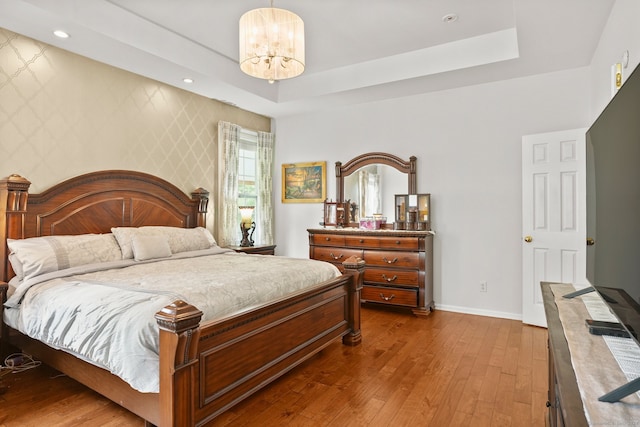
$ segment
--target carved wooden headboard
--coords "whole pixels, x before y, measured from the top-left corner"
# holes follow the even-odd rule
[[[201,188],[194,191],[189,197],[172,184],[160,178],[141,172],[118,170],[107,170],[81,175],[64,181],[39,194],[28,194],[30,182],[21,176],[12,175],[0,181],[0,267],[0,280],[6,281],[14,275],[8,260],[7,239],[19,239],[39,236],[96,233],[109,233],[111,227],[122,226],[138,227],[152,225],[161,225],[191,228],[205,225],[209,193]]]

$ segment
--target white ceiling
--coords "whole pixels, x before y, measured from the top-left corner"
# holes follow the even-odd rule
[[[274,7],[291,10],[304,20],[306,35],[306,69],[302,76],[273,84],[244,75],[238,67],[238,19],[247,10],[269,6],[269,0],[0,0],[0,26],[10,30],[88,57],[212,98],[218,99],[267,116],[276,117],[493,81],[549,72],[588,65],[615,0],[274,0]],[[65,30],[72,36],[64,40],[56,38],[51,32],[57,29]],[[446,14],[458,14],[456,22],[443,22]],[[196,80],[189,85],[182,82],[184,76]]]

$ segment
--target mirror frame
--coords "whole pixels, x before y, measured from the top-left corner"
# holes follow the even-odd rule
[[[336,181],[336,201],[345,202],[344,197],[344,178],[352,174],[362,167],[373,164],[381,164],[391,166],[399,171],[408,175],[407,194],[417,194],[417,175],[416,168],[417,158],[412,156],[406,161],[392,154],[380,152],[373,152],[360,155],[350,160],[343,165],[342,162],[337,161],[335,165]]]

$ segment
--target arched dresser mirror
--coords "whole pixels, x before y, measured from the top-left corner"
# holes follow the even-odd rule
[[[393,221],[394,213],[394,194],[417,194],[417,185],[416,156],[411,156],[408,161],[388,153],[372,152],[360,155],[343,164],[340,162],[336,162],[335,170],[336,174],[336,200],[340,202],[350,201],[353,205],[348,222],[349,226],[358,226],[358,218],[376,215],[390,217],[389,224]]]

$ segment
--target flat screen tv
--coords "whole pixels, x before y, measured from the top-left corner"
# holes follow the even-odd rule
[[[599,293],[628,335],[640,346],[640,236],[640,67],[637,67],[628,77],[622,86],[586,133],[587,239],[587,279],[592,287]],[[622,386],[599,399],[602,401],[614,402],[640,389],[640,378]]]

